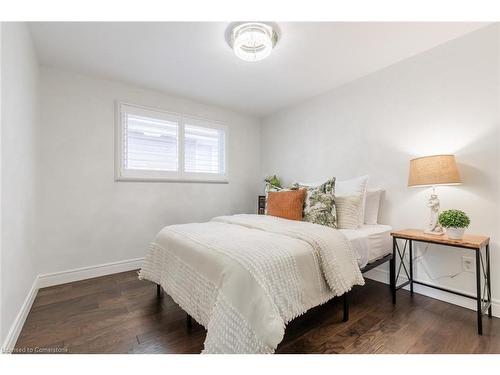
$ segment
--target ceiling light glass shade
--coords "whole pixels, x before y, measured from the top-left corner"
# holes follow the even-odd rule
[[[271,26],[261,23],[251,22],[253,23],[243,23],[233,28],[231,35],[231,41],[232,47],[236,56],[245,61],[253,62],[261,60],[269,56],[277,40],[277,35]]]

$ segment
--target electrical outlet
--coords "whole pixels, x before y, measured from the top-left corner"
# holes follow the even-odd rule
[[[474,263],[474,259],[470,257],[463,256],[462,259],[462,269],[467,272],[474,272],[474,268],[475,264]]]

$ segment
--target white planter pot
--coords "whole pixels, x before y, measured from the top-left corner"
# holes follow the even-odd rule
[[[462,239],[465,231],[465,228],[451,228],[451,227],[446,229],[446,232],[448,236],[448,238],[458,240]]]

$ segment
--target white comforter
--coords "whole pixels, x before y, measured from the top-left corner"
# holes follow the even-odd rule
[[[273,353],[283,338],[285,326],[292,319],[312,308],[348,291],[355,285],[363,285],[364,281],[358,266],[355,255],[344,235],[338,231],[324,226],[298,221],[292,221],[264,215],[236,215],[217,217],[208,222],[168,226],[161,231],[151,245],[138,277],[161,284],[163,288],[182,308],[207,329],[203,353]]]

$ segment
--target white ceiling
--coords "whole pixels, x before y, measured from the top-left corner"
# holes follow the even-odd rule
[[[486,25],[482,23],[309,23],[279,23],[281,38],[271,56],[261,62],[250,63],[239,60],[226,43],[224,36],[228,23],[217,22],[113,23],[58,23],[45,22],[29,24],[41,64],[64,69],[123,81],[258,116],[263,116],[373,72]]]

